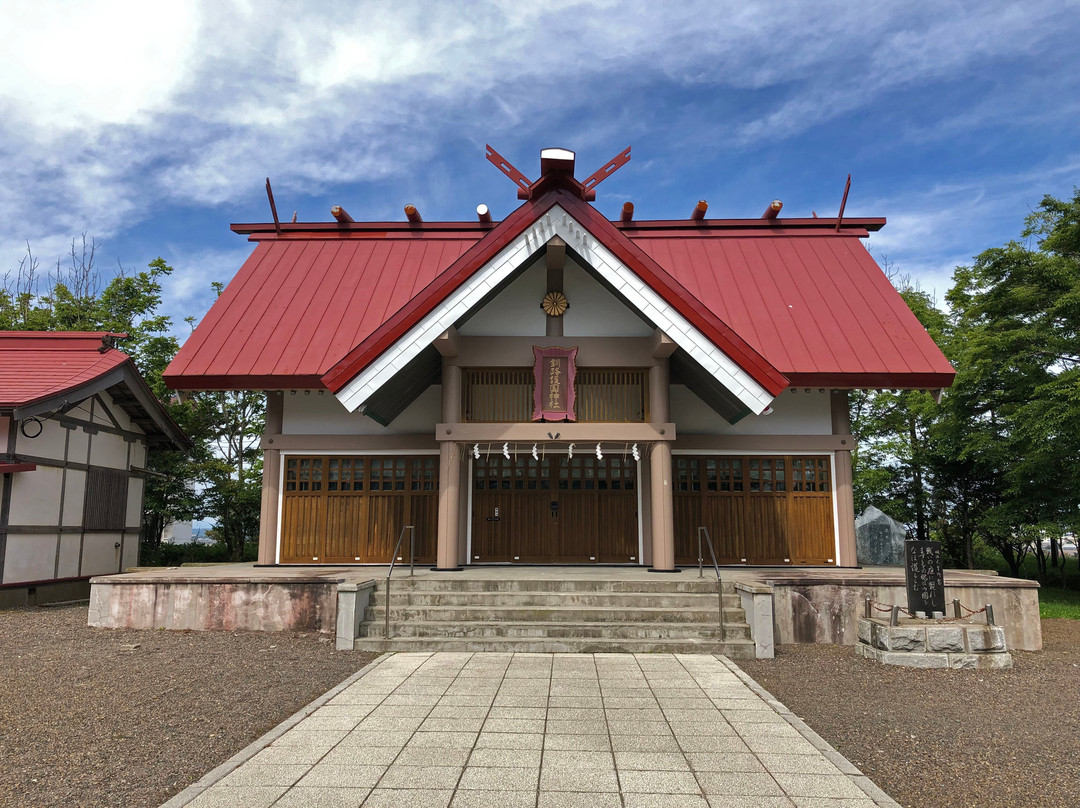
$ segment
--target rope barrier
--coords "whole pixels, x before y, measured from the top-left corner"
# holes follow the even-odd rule
[[[895,607],[900,612],[907,615],[913,619],[917,618],[914,612],[897,604],[886,604],[876,601],[871,600],[870,605],[873,610],[880,613],[891,613]],[[962,616],[933,618],[938,622],[955,622],[969,618],[976,615],[985,613],[988,608],[985,606],[976,610],[971,609],[960,603],[960,607],[966,614]]]

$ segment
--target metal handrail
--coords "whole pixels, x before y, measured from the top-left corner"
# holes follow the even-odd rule
[[[724,622],[723,609],[723,601],[722,580],[713,545],[709,532],[706,526],[698,526],[697,531],[698,554],[699,568],[699,578],[703,578],[703,567],[702,534],[704,533],[706,542],[707,542],[717,579],[717,587],[719,606],[719,625],[721,632],[721,639],[723,639]]]
[[[390,598],[391,576],[394,570],[402,542],[406,531],[410,533],[410,577],[414,577],[415,526],[406,525],[402,529],[393,552],[386,580],[385,595],[385,626],[384,635],[386,639],[390,640]]]

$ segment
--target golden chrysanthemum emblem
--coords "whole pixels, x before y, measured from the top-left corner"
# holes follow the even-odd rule
[[[541,304],[543,309],[548,316],[558,317],[563,315],[568,307],[568,300],[562,292],[552,291],[546,294]]]

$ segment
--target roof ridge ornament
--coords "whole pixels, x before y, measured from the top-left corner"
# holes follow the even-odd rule
[[[541,177],[533,182],[488,144],[486,144],[486,159],[502,171],[518,188],[517,194],[519,199],[529,200],[553,183],[554,177],[559,176],[561,185],[574,189],[584,201],[595,201],[595,187],[630,160],[630,146],[608,161],[582,182],[578,181],[574,176],[575,152],[561,148],[549,148],[541,150]]]

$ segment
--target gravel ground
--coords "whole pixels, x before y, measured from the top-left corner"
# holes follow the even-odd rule
[[[329,637],[289,634],[94,630],[85,626],[86,604],[0,612],[0,806],[156,806],[188,785],[372,659],[372,654],[335,652]],[[744,669],[906,807],[921,808],[1004,806],[1036,808],[1080,805],[1080,781],[1075,772],[1080,741],[1080,621],[1043,620],[1044,652],[1015,654],[1013,671],[921,671],[884,666],[855,656],[850,647],[783,646],[775,660],[739,662]]]
[[[1075,772],[1080,758],[1080,620],[1043,619],[1044,652],[1013,652],[1014,668],[1007,671],[914,670],[887,666],[856,656],[850,647],[800,645],[781,647],[774,661],[737,661],[740,666],[900,803],[909,808],[995,807],[1070,808],[1080,805],[1080,779]]]
[[[86,627],[86,604],[0,611],[0,806],[158,806],[374,658],[375,654],[334,651],[331,639],[317,635],[287,634],[103,630]]]

